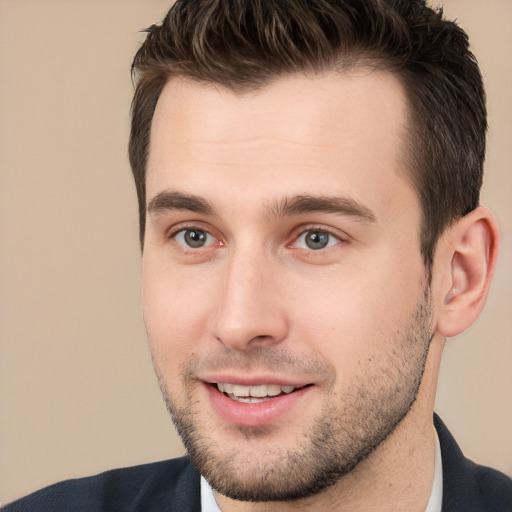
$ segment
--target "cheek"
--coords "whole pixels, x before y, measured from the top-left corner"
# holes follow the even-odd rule
[[[297,330],[307,334],[308,343],[320,353],[343,367],[341,373],[345,373],[367,359],[387,348],[396,338],[398,333],[408,321],[421,293],[423,273],[421,267],[405,269],[396,273],[396,258],[382,258],[368,262],[362,261],[349,267],[335,269],[331,275],[321,279],[304,281],[301,286],[296,286],[294,295],[295,323]]]
[[[208,280],[201,279],[192,272],[178,272],[174,269],[153,265],[145,262],[143,266],[143,316],[154,362],[159,366],[172,367],[176,368],[183,364],[189,358],[197,345],[204,336],[209,312],[208,301],[210,284]]]

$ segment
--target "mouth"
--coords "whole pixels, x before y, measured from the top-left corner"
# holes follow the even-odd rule
[[[282,395],[287,395],[301,388],[290,385],[266,384],[250,386],[228,383],[217,383],[215,385],[219,391],[232,400],[243,403],[261,403]]]
[[[310,383],[286,382],[277,383],[269,379],[266,383],[261,377],[257,379],[246,379],[245,383],[235,379],[219,378],[203,381],[211,405],[218,415],[226,422],[231,425],[254,427],[268,426],[279,422],[294,411],[302,411],[295,414],[303,414],[304,401],[314,389],[315,385]]]

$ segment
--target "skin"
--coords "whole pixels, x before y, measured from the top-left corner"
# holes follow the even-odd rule
[[[460,310],[446,306],[471,283],[462,271],[453,278],[451,261],[462,235],[456,225],[442,241],[436,257],[431,288],[427,282],[419,246],[420,209],[417,197],[404,172],[402,139],[407,122],[407,110],[400,82],[391,74],[355,70],[350,73],[287,77],[260,91],[238,95],[219,87],[174,78],[164,88],[153,119],[147,179],[148,214],[143,259],[143,311],[155,369],[169,407],[190,451],[207,454],[203,470],[213,487],[229,495],[228,489],[291,486],[319,459],[311,439],[335,448],[342,467],[330,486],[294,502],[248,503],[216,493],[221,510],[338,510],[423,511],[430,495],[434,469],[434,439],[432,416],[437,378],[445,332],[460,330]],[[307,391],[270,422],[255,425],[251,417],[236,424],[222,416],[211,401],[211,382],[222,381],[308,384]],[[495,227],[483,213],[464,229],[476,225],[472,239],[480,241]],[[326,248],[311,249],[306,242],[311,231],[328,235]],[[193,228],[207,238],[203,246],[189,247],[186,236]]]

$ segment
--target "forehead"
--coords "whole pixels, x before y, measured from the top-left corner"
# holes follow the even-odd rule
[[[194,83],[185,79],[174,78],[164,87],[156,108],[152,126],[147,179],[147,200],[165,188],[193,187],[193,193],[211,194],[237,188],[247,197],[258,192],[269,194],[338,192],[344,194],[389,195],[394,182],[398,180],[411,191],[404,170],[407,110],[404,93],[399,79],[389,73],[364,69],[355,69],[349,72],[328,74],[320,76],[291,76],[282,78],[260,90],[238,94],[217,85]],[[265,188],[266,181],[272,185]]]

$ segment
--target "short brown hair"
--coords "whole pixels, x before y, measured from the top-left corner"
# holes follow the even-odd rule
[[[172,76],[182,76],[199,82],[219,84],[236,92],[258,89],[285,75],[345,70],[360,64],[369,65],[395,73],[404,85],[410,108],[408,170],[422,207],[421,250],[425,265],[431,267],[438,238],[450,223],[477,207],[482,180],[487,125],[484,88],[476,59],[470,51],[467,34],[455,23],[443,18],[442,9],[432,10],[421,0],[177,0],[161,24],[151,26],[145,41],[136,54],[132,67],[136,88],[132,106],[132,122],[129,147],[129,156],[138,194],[141,245],[144,237],[146,211],[145,182],[152,119],[158,98],[165,84]]]

